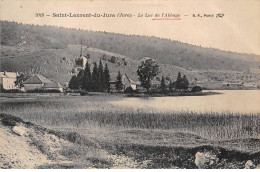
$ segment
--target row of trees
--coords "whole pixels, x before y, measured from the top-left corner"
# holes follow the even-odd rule
[[[110,91],[110,85],[109,83],[110,79],[110,75],[108,67],[108,65],[106,64],[104,69],[103,70],[103,65],[101,61],[101,59],[98,66],[96,62],[94,62],[94,64],[92,72],[91,71],[90,65],[87,61],[87,63],[84,70],[80,70],[78,74],[73,76],[72,77],[69,83],[69,88],[73,90],[79,89],[83,89],[87,91],[91,91],[108,92]]]
[[[160,89],[164,91],[165,90],[168,88],[169,90],[173,90],[174,88],[178,90],[187,90],[189,87],[189,82],[186,76],[184,75],[182,76],[184,77],[182,77],[180,72],[179,71],[177,78],[178,79],[174,82],[171,81],[171,79],[168,85],[165,82],[165,80],[163,76],[162,77],[160,87]]]
[[[69,83],[69,88],[74,90],[81,89],[88,91],[109,92],[110,90],[110,78],[109,69],[106,63],[104,70],[101,59],[98,66],[96,62],[94,62],[94,66],[92,72],[91,71],[90,65],[87,61],[87,63],[84,70],[80,70],[78,74],[73,76],[72,77]],[[142,61],[138,68],[137,72],[142,87],[149,91],[152,85],[151,82],[159,73],[159,65],[151,59],[145,60],[147,61]],[[169,84],[166,84],[163,75],[161,79],[160,90],[164,91],[168,89],[171,90],[175,89],[180,90],[187,90],[189,86],[189,82],[185,75],[182,76],[179,71],[176,82],[171,82],[171,80]],[[120,91],[123,89],[122,76],[119,70],[115,83],[115,90]]]

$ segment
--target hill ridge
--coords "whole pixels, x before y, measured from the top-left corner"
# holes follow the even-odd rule
[[[164,76],[168,76],[172,81],[176,79],[178,71],[180,71],[187,76],[189,80],[199,79],[203,85],[210,88],[220,88],[220,82],[237,79],[242,80],[247,77],[252,77],[246,82],[252,82],[256,83],[259,79],[257,75],[253,73],[248,74],[245,72],[260,68],[255,61],[247,59],[256,59],[260,56],[234,53],[224,51],[198,47],[193,45],[176,41],[172,41],[168,39],[144,36],[131,36],[120,34],[104,32],[83,31],[74,29],[60,28],[52,26],[40,26],[19,24],[14,22],[0,21],[2,34],[1,45],[1,70],[43,74],[47,78],[63,82],[69,80],[72,75],[71,71],[74,64],[74,58],[79,56],[81,43],[84,47],[83,55],[90,54],[90,62],[102,60],[104,63],[108,63],[111,72],[116,72],[120,70],[137,80],[136,71],[139,60],[145,57],[150,57],[160,64],[162,70],[158,77]],[[116,58],[116,64],[111,58]],[[235,72],[230,75],[230,70]]]

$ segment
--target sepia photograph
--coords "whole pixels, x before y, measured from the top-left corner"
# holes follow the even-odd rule
[[[111,0],[0,0],[0,110],[0,169],[7,169],[162,169],[260,169],[260,0],[172,0]]]

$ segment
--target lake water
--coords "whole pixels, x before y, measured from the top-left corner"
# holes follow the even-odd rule
[[[138,98],[124,98],[124,100],[111,102],[114,105],[124,107],[140,109],[153,109],[165,111],[171,111],[175,112],[184,111],[191,111],[199,113],[208,112],[216,112],[218,113],[229,112],[245,114],[256,113],[260,114],[260,90],[213,90],[213,92],[217,92],[222,93],[217,95],[199,96],[190,96],[168,97],[160,97]]]

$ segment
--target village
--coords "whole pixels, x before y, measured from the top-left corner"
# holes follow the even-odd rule
[[[175,83],[162,77],[161,79],[155,78],[158,73],[158,67],[154,70],[157,70],[152,78],[149,78],[150,82],[148,87],[145,86],[145,80],[144,84],[129,77],[127,74],[118,72],[119,73],[110,73],[108,69],[108,74],[107,85],[108,85],[106,89],[95,89],[104,83],[103,79],[101,82],[97,82],[93,89],[88,89],[88,90],[81,85],[84,81],[79,81],[80,76],[82,80],[84,70],[86,69],[86,65],[89,65],[88,58],[82,55],[82,45],[81,50],[80,56],[75,58],[74,67],[72,70],[73,75],[70,81],[65,81],[61,83],[57,81],[53,81],[40,74],[34,74],[30,76],[26,76],[22,73],[14,72],[7,72],[5,71],[0,73],[1,92],[12,92],[43,93],[56,93],[69,92],[77,90],[93,91],[102,92],[136,92],[145,92],[145,88],[152,90],[149,92],[155,92],[159,90],[163,91],[172,89],[179,90],[187,90],[191,91],[193,87],[197,86],[197,91],[203,90],[198,86],[196,82],[189,83],[185,75],[183,76],[185,81],[183,81],[180,73]],[[146,57],[141,60],[142,65],[147,62],[156,64],[152,58]],[[92,75],[87,80],[93,80],[94,74],[94,68]],[[103,67],[100,59],[99,68],[101,68],[103,74]],[[176,86],[176,82],[180,82],[180,87]],[[186,86],[181,86],[182,81],[185,85]],[[90,75],[90,67],[88,66]]]
[[[85,69],[88,64],[88,58],[82,55],[82,45],[81,50],[80,56],[75,58],[74,63],[74,68],[72,68],[72,73],[73,75],[70,81],[65,81],[61,83],[57,81],[53,81],[40,74],[34,74],[29,77],[24,75],[23,73],[13,72],[8,72],[4,71],[0,73],[1,92],[22,92],[35,93],[39,92],[42,93],[46,92],[51,93],[56,93],[69,92],[83,89],[78,81],[72,81],[77,77],[81,77],[78,75],[83,75]],[[120,74],[120,70],[119,73],[108,73],[108,88],[104,90],[99,90],[91,89],[86,91],[113,92],[131,92],[145,92],[145,89],[139,80],[135,80],[131,78],[125,73]],[[182,88],[175,85],[178,79],[174,82],[168,79],[163,78],[154,77],[150,82],[150,92],[155,92],[159,90],[173,90],[177,91],[186,90],[191,91],[195,87],[196,92],[203,90],[199,84],[204,81],[198,81],[195,77],[189,84],[189,80],[185,81],[187,85]],[[260,82],[256,83],[251,83],[240,81],[230,75],[230,81],[219,81],[219,84],[222,84],[221,89],[255,89],[260,88]],[[148,61],[154,62],[152,58],[146,57],[142,59],[143,62]],[[120,60],[117,60],[113,55],[114,59],[113,63],[119,63]],[[181,83],[181,74],[179,73],[180,76],[178,76]],[[250,75],[244,79],[251,77]],[[97,83],[96,88],[99,84],[101,83]],[[123,60],[124,63],[122,65],[127,62]],[[119,81],[119,86],[117,85]],[[185,80],[186,78],[184,74]],[[120,81],[117,80],[120,79]]]

